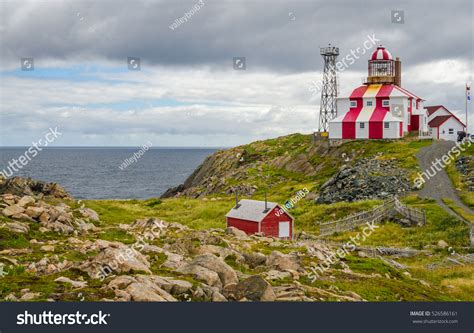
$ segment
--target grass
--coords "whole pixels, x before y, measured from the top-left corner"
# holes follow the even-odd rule
[[[452,210],[467,221],[471,222],[469,223],[474,223],[474,214],[472,214],[468,212],[462,208],[457,205],[456,204],[453,200],[445,198],[443,198],[442,201]]]
[[[449,214],[436,204],[435,200],[420,199],[418,196],[414,195],[404,199],[404,202],[413,207],[422,209],[426,211],[427,221],[426,225],[419,227],[411,227],[407,228],[392,222],[388,222],[381,224],[365,240],[362,245],[369,246],[380,246],[404,248],[407,247],[418,249],[435,246],[439,240],[444,240],[451,246],[465,247],[469,245],[469,229],[465,224]],[[355,237],[361,230],[355,230],[331,236],[329,239],[342,243],[350,240],[350,237]]]
[[[458,192],[460,199],[468,206],[472,209],[474,209],[474,192],[468,190],[467,185],[465,181],[465,177],[456,169],[455,163],[450,163],[446,168],[447,173],[454,185]],[[465,151],[462,152],[460,156],[470,156],[474,155],[474,145],[471,144],[469,147],[466,147]]]

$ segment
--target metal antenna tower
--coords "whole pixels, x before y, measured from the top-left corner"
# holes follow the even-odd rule
[[[339,48],[330,45],[329,46],[320,48],[320,53],[324,60],[324,66],[323,79],[321,93],[319,124],[318,131],[320,132],[328,132],[329,125],[329,121],[333,119],[337,116],[337,108],[336,104],[337,90],[336,59],[339,54]]]

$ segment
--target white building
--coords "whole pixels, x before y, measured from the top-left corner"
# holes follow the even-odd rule
[[[436,106],[432,106],[426,107],[427,112],[428,116],[428,123],[430,135],[436,140],[440,140],[457,141],[458,132],[466,130],[466,126],[462,121],[446,108],[440,104]]]

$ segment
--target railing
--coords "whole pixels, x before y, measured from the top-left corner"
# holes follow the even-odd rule
[[[420,226],[425,225],[426,223],[426,214],[424,210],[417,209],[415,208],[409,207],[400,202],[396,197],[395,200],[395,207],[396,211],[411,221],[415,222]]]
[[[379,223],[393,212],[395,211],[411,221],[417,223],[417,225],[424,225],[426,222],[426,215],[424,211],[415,208],[409,207],[400,202],[398,198],[395,197],[386,201],[381,205],[367,211],[360,212],[338,220],[320,224],[320,236],[326,236],[338,232],[349,231],[368,223]]]

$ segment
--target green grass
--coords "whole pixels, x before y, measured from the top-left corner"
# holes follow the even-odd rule
[[[457,205],[456,204],[453,200],[445,198],[443,198],[442,201],[452,210],[467,221],[471,222],[469,223],[474,223],[474,214],[472,214],[468,212],[462,208]]]
[[[371,235],[364,241],[362,245],[369,246],[377,246],[396,247],[401,248],[408,247],[421,250],[426,247],[435,246],[439,240],[444,240],[451,246],[465,247],[469,245],[469,229],[463,222],[452,216],[439,207],[434,200],[421,199],[416,196],[410,196],[403,200],[411,206],[420,209],[426,210],[427,221],[426,225],[419,227],[412,227],[406,228],[396,223],[390,222],[379,224],[379,228],[375,229]],[[328,238],[334,241],[341,242],[346,242],[358,234],[361,230],[355,230],[334,235]]]
[[[460,199],[468,206],[472,209],[474,209],[474,192],[468,190],[467,185],[465,182],[465,177],[457,170],[454,162],[447,165],[446,169],[447,173],[454,185],[458,192]],[[471,145],[464,150],[460,156],[470,156],[474,155],[474,145]]]

